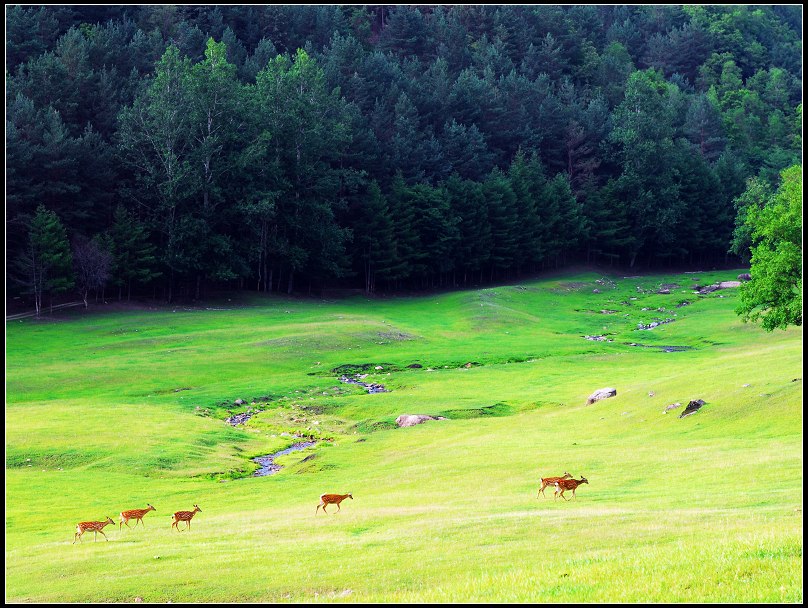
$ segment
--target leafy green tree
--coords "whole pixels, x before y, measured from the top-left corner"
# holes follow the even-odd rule
[[[178,232],[183,214],[183,206],[191,189],[193,170],[191,155],[194,143],[191,126],[191,100],[188,82],[192,63],[186,58],[181,58],[177,47],[170,45],[156,66],[155,75],[148,87],[142,91],[132,106],[121,110],[118,137],[123,159],[135,176],[135,189],[130,195],[149,208],[156,228],[162,239],[163,260],[169,271],[168,300],[173,301],[174,274],[185,269],[188,254],[180,249],[180,243],[189,241]]]
[[[774,195],[768,198],[764,206],[750,205],[747,209],[744,223],[749,227],[751,238],[751,280],[740,286],[740,303],[735,310],[744,321],[760,322],[764,330],[785,329],[790,325],[801,326],[802,319],[802,165],[795,165],[782,172],[782,182]]]
[[[341,157],[349,142],[347,106],[338,89],[328,90],[322,68],[301,48],[292,59],[279,55],[258,74],[255,92],[258,100],[257,111],[266,137],[270,138],[273,155],[282,175],[281,190],[277,197],[278,239],[278,258],[287,273],[287,292],[293,292],[295,274],[308,268],[312,272],[340,276],[349,264],[344,245],[350,233],[336,223],[335,214],[344,204],[341,189],[343,177],[351,171],[340,166]]]

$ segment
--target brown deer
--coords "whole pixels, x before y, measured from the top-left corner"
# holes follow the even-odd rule
[[[554,494],[554,499],[560,493],[561,497],[568,501],[564,496],[564,492],[567,490],[572,490],[573,498],[576,498],[575,495],[576,488],[580,485],[585,483],[588,484],[588,480],[582,476],[580,480],[572,479],[564,479],[560,480],[555,483],[556,490]]]
[[[566,471],[563,476],[557,477],[540,478],[541,480],[541,486],[537,494],[538,499],[539,493],[546,497],[544,493],[545,487],[553,485],[558,481],[574,477]]]
[[[122,529],[122,525],[125,524],[129,527],[128,521],[132,518],[136,520],[135,526],[136,528],[138,520],[144,527],[143,518],[149,511],[157,511],[151,504],[147,503],[147,509],[135,509],[122,511],[120,514],[119,530]]]
[[[340,510],[340,504],[344,499],[349,498],[353,499],[352,495],[349,493],[344,495],[334,494],[325,494],[321,495],[320,500],[321,501],[316,510],[315,515],[317,514],[320,507],[322,506],[324,513],[327,513],[326,508],[326,504],[336,504],[338,508],[338,513]]]
[[[77,538],[81,542],[81,537],[85,531],[94,531],[95,535],[95,539],[97,542],[97,533],[100,532],[108,542],[108,538],[104,535],[103,528],[109,524],[114,524],[114,522],[108,515],[105,521],[93,521],[81,522],[77,524],[76,531],[74,538],[73,544],[75,544]]]
[[[186,529],[190,529],[190,523],[192,519],[196,512],[201,512],[201,510],[195,503],[193,511],[179,511],[174,513],[172,517],[172,527],[176,527],[178,531],[181,531],[178,526],[179,521],[184,521],[188,524]]]

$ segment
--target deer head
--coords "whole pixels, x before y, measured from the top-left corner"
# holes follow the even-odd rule
[[[589,483],[587,479],[582,476],[580,482],[578,483],[584,483],[588,484]]]

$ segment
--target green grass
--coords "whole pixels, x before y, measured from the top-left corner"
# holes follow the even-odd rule
[[[6,468],[6,601],[14,602],[202,602],[802,602],[802,328],[767,333],[734,315],[736,289],[695,296],[691,285],[735,278],[735,271],[629,278],[590,273],[517,285],[420,297],[329,301],[245,297],[227,310],[182,309],[65,315],[56,320],[7,323]],[[105,528],[110,541],[72,543],[76,523],[146,506],[156,507],[136,529]],[[253,478],[251,457],[275,452],[295,442],[294,432],[321,440],[317,446],[279,458],[284,470],[271,477]],[[566,471],[588,479],[571,502],[537,497],[538,478]],[[391,392],[374,394],[336,380],[341,372],[361,370]],[[234,428],[223,421],[239,397],[261,409],[246,425]],[[321,493],[353,493],[337,515],[314,514]],[[441,415],[450,419],[398,430],[394,418],[403,413]],[[170,513],[200,506],[189,533],[170,530]],[[587,395],[609,385],[618,396],[586,406]],[[693,416],[678,418],[688,400],[701,398],[707,404]],[[668,318],[676,321],[640,332],[637,324]],[[669,296],[655,293],[663,282],[680,284]],[[611,342],[584,340],[584,335],[605,335]],[[662,413],[674,401],[683,407]],[[662,346],[688,347],[665,353]]]

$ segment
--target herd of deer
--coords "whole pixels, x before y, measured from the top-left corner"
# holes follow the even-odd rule
[[[108,539],[102,529],[109,524],[114,524],[114,522],[108,515],[104,521],[91,521],[81,522],[77,524],[73,545],[77,540],[81,541],[81,537],[85,532],[92,531],[95,533],[94,539],[97,541],[97,535],[99,531],[108,542]],[[119,531],[124,524],[131,528],[128,522],[134,518],[136,528],[138,521],[146,528],[142,518],[150,511],[156,511],[155,507],[147,503],[147,509],[137,509],[125,510],[120,513]],[[172,516],[172,528],[176,527],[178,531],[181,531],[178,526],[179,521],[183,521],[187,524],[186,529],[190,529],[190,524],[191,520],[196,513],[201,511],[198,505],[194,505],[194,511],[181,511],[175,512]]]
[[[561,497],[568,500],[564,495],[565,490],[571,490],[574,499],[576,487],[584,483],[589,483],[582,475],[580,480],[575,479],[566,471],[562,477],[553,477],[541,478],[541,486],[537,495],[537,499],[540,492],[544,496],[545,487],[552,486],[556,488],[554,498]],[[92,531],[96,534],[94,538],[97,542],[97,534],[100,532],[104,538],[109,541],[103,531],[104,527],[115,522],[108,516],[105,521],[89,521],[77,523],[73,544],[82,537],[85,532]],[[147,503],[147,509],[137,509],[125,510],[120,513],[119,531],[125,525],[130,528],[128,521],[135,519],[135,528],[139,521],[145,529],[143,518],[149,511],[156,511],[155,507]],[[315,511],[315,516],[321,506],[325,514],[327,504],[336,504],[338,513],[340,509],[340,503],[347,498],[353,499],[352,495],[348,493],[343,495],[337,494],[323,494]],[[194,511],[179,511],[174,513],[172,517],[172,527],[180,531],[178,524],[182,521],[187,523],[186,529],[190,529],[191,520],[197,512],[202,512],[198,505],[194,505]]]

